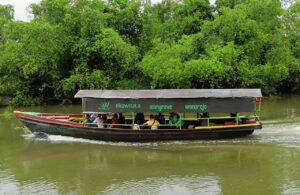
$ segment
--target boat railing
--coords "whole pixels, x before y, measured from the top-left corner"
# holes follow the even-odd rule
[[[118,127],[134,127],[132,126],[136,124],[115,124],[107,123],[103,123],[103,126],[106,127],[111,127],[113,128],[117,126]],[[180,125],[176,124],[160,124],[158,125],[154,125],[156,126],[160,126],[173,127],[177,127]],[[83,123],[84,126],[97,127],[97,124],[95,123]],[[153,125],[141,124],[143,125],[138,125],[141,127],[150,127]]]
[[[166,120],[166,123],[162,124],[158,124],[154,126],[156,126],[160,129],[165,128],[172,128],[176,129],[180,128],[187,129],[193,129],[209,127],[214,126],[240,125],[249,124],[255,124],[260,121],[259,115],[255,114],[251,114],[253,115],[248,115],[226,116],[222,116],[200,117],[183,117],[181,114],[179,122],[175,124],[171,124],[169,120]],[[125,119],[129,122],[125,124],[120,124],[104,123],[103,126],[105,128],[118,128],[131,129],[135,129],[135,126],[137,126],[141,129],[149,129],[153,125],[141,124],[138,125],[134,123],[132,118],[127,118]],[[97,124],[95,123],[84,123],[83,125],[97,128]]]
[[[256,114],[252,115],[246,116],[245,115],[239,116],[215,116],[202,118],[200,117],[181,117],[181,121],[176,124],[170,124],[167,119],[165,124],[160,124],[154,125],[160,128],[164,127],[169,128],[182,128],[184,124],[186,128],[190,129],[195,128],[208,127],[212,126],[229,125],[239,125],[243,124],[260,122],[260,117]],[[103,125],[104,127],[115,128],[130,128],[134,129],[134,123],[130,122],[131,123],[124,124],[120,124],[104,123]],[[97,123],[84,123],[84,126],[97,127]],[[141,124],[137,126],[142,128],[147,129],[153,125]],[[132,121],[134,121],[130,118],[127,118],[127,120]],[[246,121],[249,120],[251,121]]]
[[[214,122],[218,124],[218,123],[220,124],[224,123],[226,126],[226,124],[231,125],[235,125],[233,124],[239,125],[237,124],[247,123],[246,119],[247,120],[252,120],[252,122],[260,121],[260,119],[258,115],[256,113],[255,115],[245,116],[233,116],[235,117],[229,116],[222,116],[206,117],[200,118],[202,117],[192,118],[182,118],[183,121],[197,121],[206,122],[207,125],[202,125],[204,126],[208,126],[215,125]]]

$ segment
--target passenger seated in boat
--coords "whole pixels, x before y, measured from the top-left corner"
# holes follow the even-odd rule
[[[165,124],[166,122],[164,117],[165,116],[161,114],[163,113],[159,112],[157,116],[156,116],[159,123],[161,124]]]
[[[112,122],[110,126],[112,128],[119,128],[119,123],[120,125],[117,114],[115,113],[112,118]]]
[[[156,118],[155,118],[153,114],[150,115],[150,120],[144,123],[144,125],[150,125],[152,130],[157,130],[158,129],[158,125],[160,124]]]
[[[137,113],[134,120],[134,123],[140,125],[144,123],[145,119],[144,114],[142,113]]]
[[[125,118],[122,113],[119,113],[119,118],[118,119],[120,124],[126,124],[126,122]]]
[[[94,113],[93,112],[90,116],[91,121],[94,121],[96,119],[97,115]]]
[[[144,124],[145,120],[145,118],[144,113],[139,112],[138,114],[137,112],[134,118],[134,123],[133,128],[134,130],[138,130],[142,127],[140,125]]]
[[[241,123],[241,121],[239,113],[230,113],[231,121],[235,123]]]
[[[210,117],[208,112],[203,112],[202,116],[200,117],[205,118],[209,118]]]
[[[91,118],[91,115],[90,114],[86,114],[85,121],[84,120],[84,125],[88,126],[92,126],[93,124],[92,125],[93,121]]]
[[[101,114],[98,114],[94,121],[92,122],[96,124],[98,128],[104,128],[104,124],[103,126],[104,121]]]
[[[142,127],[139,126],[142,125],[144,123],[145,119],[144,114],[142,113],[137,113],[134,120],[134,124],[133,128],[134,130],[138,130]]]
[[[104,124],[107,123],[108,123],[107,114],[102,114],[102,117]]]
[[[208,120],[206,119],[210,117],[208,112],[204,112],[201,116],[202,117],[199,117],[204,119],[201,119],[200,124],[201,122],[201,126],[208,126]]]
[[[175,113],[170,113],[169,122],[169,124],[176,125],[176,127],[179,127],[181,125],[182,127],[184,123],[185,122],[181,120],[179,114]]]

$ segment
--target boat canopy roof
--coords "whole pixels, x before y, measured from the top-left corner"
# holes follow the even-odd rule
[[[102,98],[109,99],[140,99],[144,98],[146,99],[150,98],[161,99],[172,99],[177,98],[175,99],[198,98],[241,98],[258,97],[262,97],[261,89],[156,89],[154,90],[79,90],[75,96],[75,98],[99,98],[104,99]]]
[[[83,112],[231,112],[229,113],[238,112],[251,112],[255,111],[255,99],[263,97],[260,89],[157,89],[155,90],[79,90],[75,96],[75,98],[82,98],[83,106]]]

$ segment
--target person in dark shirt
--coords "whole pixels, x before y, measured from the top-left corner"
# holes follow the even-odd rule
[[[134,123],[140,125],[144,123],[145,122],[145,118],[143,113],[137,113],[134,120]]]
[[[126,124],[126,122],[125,118],[122,113],[119,113],[119,123],[122,124]]]
[[[93,126],[93,123],[92,125],[93,121],[90,114],[86,114],[86,117],[84,123],[86,126]]]
[[[210,117],[208,112],[204,112],[201,116],[201,118],[203,118],[201,121],[201,125],[204,126],[208,126],[209,125],[208,120],[209,116]]]
[[[161,112],[159,112],[157,116],[157,119],[160,124],[165,124],[166,122],[164,115],[163,116]]]

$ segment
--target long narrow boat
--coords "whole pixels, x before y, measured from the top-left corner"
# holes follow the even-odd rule
[[[33,132],[40,132],[48,134],[70,136],[74,137],[108,141],[133,141],[137,142],[148,141],[177,140],[191,140],[231,138],[240,137],[252,134],[255,129],[262,129],[262,124],[258,115],[260,108],[262,96],[260,89],[166,89],[162,90],[80,90],[75,96],[75,98],[82,98],[82,102],[83,114],[56,114],[14,111],[15,116],[20,120]],[[149,126],[142,124],[140,130],[133,129],[136,124],[135,117],[137,113],[145,113],[145,121],[150,114],[154,114],[161,113],[166,116],[170,113],[176,113],[180,119],[178,123],[172,124],[166,119],[166,123],[157,125],[157,130],[151,130]],[[95,125],[82,122],[85,115],[93,113],[108,115],[107,123],[101,129]],[[125,120],[124,124],[113,125],[110,116],[114,113],[123,113]]]

